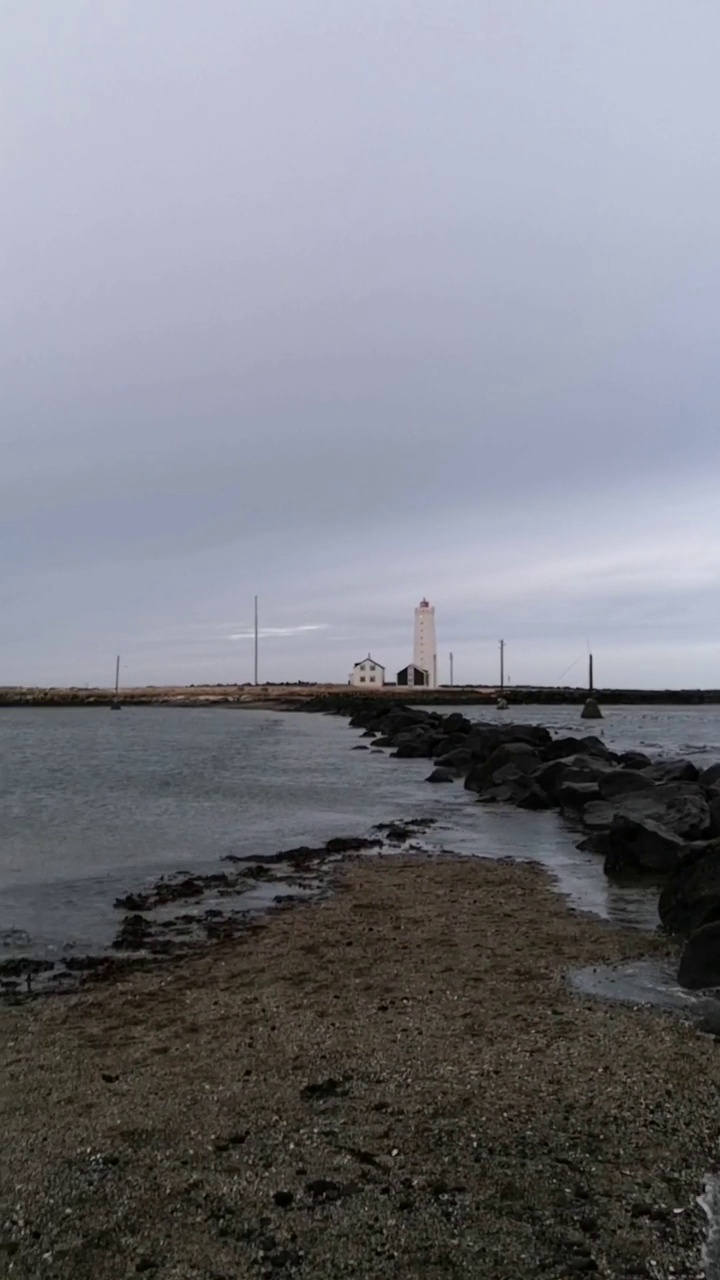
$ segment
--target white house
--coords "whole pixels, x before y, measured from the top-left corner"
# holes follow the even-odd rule
[[[369,653],[366,658],[354,665],[353,670],[349,678],[349,683],[354,686],[361,687],[371,686],[376,687],[382,687],[385,679],[385,667],[376,662]]]

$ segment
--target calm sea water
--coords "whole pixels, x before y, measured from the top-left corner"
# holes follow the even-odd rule
[[[399,760],[352,749],[360,740],[344,719],[314,715],[211,708],[160,708],[123,709],[0,709],[0,954],[58,955],[65,949],[85,951],[107,945],[117,926],[114,897],[176,870],[216,870],[226,854],[262,855],[304,843],[321,843],[336,834],[364,834],[376,822],[405,817],[434,817],[433,844],[483,856],[533,857],[547,865],[573,903],[609,918],[651,929],[656,923],[656,892],[621,888],[606,881],[600,861],[575,849],[577,834],[556,815],[480,806],[461,787],[427,786],[428,761]],[[614,748],[639,747],[651,754],[683,754],[704,762],[720,757],[720,708],[611,708],[599,724],[582,723],[577,708],[527,708],[507,714],[467,708],[472,719],[521,719],[544,724],[558,732],[597,732]]]

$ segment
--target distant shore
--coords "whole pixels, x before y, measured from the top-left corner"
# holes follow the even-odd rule
[[[493,708],[500,693],[499,688],[487,686],[449,686],[431,690],[394,686],[368,691],[345,685],[317,684],[269,684],[265,685],[140,686],[120,689],[118,696],[122,706],[230,707],[300,710],[342,709],[343,704],[363,698],[382,700],[397,700],[424,705],[485,705]],[[111,688],[67,687],[9,687],[0,687],[0,707],[75,707],[109,706],[116,700]],[[720,690],[697,689],[669,690],[603,689],[594,692],[602,705],[720,705]],[[502,692],[509,705],[581,705],[589,695],[586,688],[542,687],[506,687]]]

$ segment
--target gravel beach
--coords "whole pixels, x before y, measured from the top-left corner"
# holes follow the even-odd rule
[[[570,991],[562,977],[569,968],[668,954],[664,939],[622,931],[568,909],[537,866],[449,857],[352,859],[342,867],[340,891],[319,902],[279,912],[241,937],[169,966],[133,973],[117,983],[0,1008],[2,1159],[0,1166],[0,1274],[21,1280],[234,1280],[249,1277],[465,1278],[698,1277],[706,1222],[695,1200],[715,1163],[719,1128],[720,1046],[668,1014],[590,1001]]]

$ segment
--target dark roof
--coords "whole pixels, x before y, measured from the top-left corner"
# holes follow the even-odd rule
[[[358,662],[354,663],[354,668],[360,666],[364,663],[369,661],[379,668],[384,669],[386,668],[369,654]]]
[[[402,668],[398,674],[402,674],[411,670],[414,670],[427,677],[430,675],[426,670],[421,668],[417,666],[413,663],[409,663],[406,667]]]

